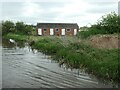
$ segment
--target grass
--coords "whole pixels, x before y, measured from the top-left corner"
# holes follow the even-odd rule
[[[108,80],[118,81],[118,53],[118,49],[105,50],[101,49],[94,48],[89,45],[83,44],[85,43],[79,42],[69,43],[67,47],[64,47],[63,44],[58,43],[57,41],[59,41],[59,39],[58,37],[56,42],[55,39],[48,38],[44,38],[37,41],[32,47],[40,50],[45,53],[50,54],[55,56],[53,57],[61,63],[66,63],[69,67],[78,68],[87,68],[87,71],[92,73],[100,77],[110,79]]]
[[[78,32],[77,37],[80,38],[85,39],[91,37],[89,36],[98,35],[100,34],[101,35],[111,35],[118,34],[116,35],[120,34],[115,32],[113,33],[112,34],[108,32],[108,31],[104,29],[100,29],[94,28],[90,27],[92,28],[88,28],[86,31],[82,31]]]
[[[27,41],[28,37],[29,36],[17,34],[11,33],[6,34],[8,35],[3,36],[3,38],[10,39],[10,38],[15,40],[18,41]]]
[[[46,54],[49,54],[53,56],[53,59],[58,60],[58,61],[60,65],[64,63],[69,67],[74,68],[83,68],[87,70],[85,71],[92,73],[97,76],[100,77],[107,79],[111,81],[117,82],[120,81],[120,77],[118,73],[118,65],[120,65],[120,63],[118,61],[118,54],[120,50],[120,49],[99,49],[92,46],[85,42],[84,41],[86,40],[81,40],[76,37],[49,37],[31,36],[28,39],[28,36],[12,34],[11,33],[5,36],[8,38],[11,38],[16,40],[25,41],[35,41],[35,42],[32,46],[32,48],[35,48],[42,52]]]

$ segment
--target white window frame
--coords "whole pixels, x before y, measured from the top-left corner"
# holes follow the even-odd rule
[[[52,28],[50,28],[50,35],[54,35],[54,29]],[[52,29],[52,33],[51,31]]]
[[[74,29],[74,35],[77,35],[77,29]]]
[[[65,35],[65,28],[62,28],[61,33],[61,35]],[[64,29],[64,33],[63,31]]]
[[[42,28],[38,28],[38,35],[42,35]]]

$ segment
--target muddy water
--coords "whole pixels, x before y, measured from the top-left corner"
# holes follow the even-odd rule
[[[105,84],[100,81],[93,76],[83,72],[81,70],[77,69],[66,69],[66,67],[64,66],[60,67],[58,63],[51,59],[50,56],[48,56],[40,52],[37,52],[37,50],[33,50],[27,45],[25,45],[21,43],[17,44],[13,44],[9,42],[3,42],[2,49],[2,77],[2,87],[5,88],[42,88],[40,87],[47,88],[86,88],[95,88],[95,87],[99,88],[103,87],[105,88],[112,87],[112,85],[110,84]]]

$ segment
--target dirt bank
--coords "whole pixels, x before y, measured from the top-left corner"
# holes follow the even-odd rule
[[[96,35],[98,36],[94,36],[90,37],[88,41],[89,41],[91,45],[97,48],[101,48],[110,49],[115,49],[119,48],[118,41],[119,43],[120,37],[117,36],[119,35]]]

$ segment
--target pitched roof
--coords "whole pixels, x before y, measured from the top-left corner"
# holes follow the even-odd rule
[[[61,28],[59,27],[65,28],[69,28],[73,27],[77,29],[79,28],[78,24],[76,23],[37,23],[37,27],[40,28],[48,28],[46,27],[51,28]]]

